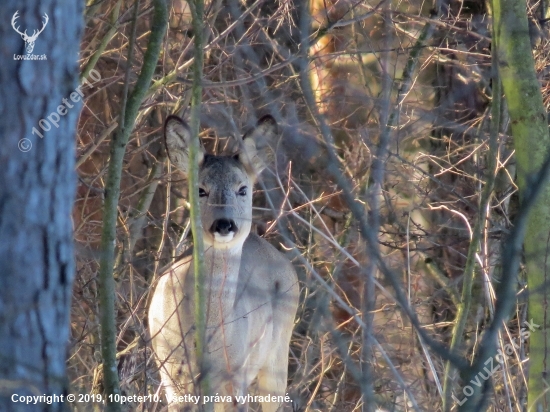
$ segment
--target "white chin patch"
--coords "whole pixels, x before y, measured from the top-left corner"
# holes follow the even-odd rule
[[[214,233],[214,238],[216,242],[223,243],[227,243],[234,239],[234,232],[230,232],[226,235],[220,235],[218,232]]]

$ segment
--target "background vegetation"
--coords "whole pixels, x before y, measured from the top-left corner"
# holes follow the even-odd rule
[[[480,408],[495,411],[526,411],[529,343],[520,333],[527,319],[527,276],[508,261],[518,249],[501,254],[510,234],[515,235],[513,221],[522,214],[516,183],[517,165],[512,138],[510,101],[502,97],[490,10],[498,7],[479,1],[439,0],[435,2],[367,0],[253,1],[215,0],[205,3],[201,133],[210,152],[231,153],[240,134],[266,113],[276,118],[281,130],[278,155],[256,189],[253,228],[292,259],[300,277],[302,296],[291,346],[289,389],[295,411],[409,410],[458,410],[468,384],[484,399]],[[123,152],[120,199],[117,204],[114,264],[116,347],[121,394],[162,393],[146,330],[145,310],[154,280],[191,243],[187,186],[169,166],[160,140],[164,118],[170,114],[188,115],[193,77],[193,32],[189,5],[183,0],[168,1],[168,28],[160,46],[158,62],[140,98],[133,131]],[[110,145],[130,128],[126,97],[142,79],[151,37],[160,30],[153,22],[158,1],[90,0],[85,10],[85,29],[81,50],[81,78],[89,80],[93,68],[102,78],[84,89],[85,101],[79,123],[77,158],[78,188],[73,214],[78,264],[72,303],[69,372],[72,392],[103,392],[100,328],[99,272],[104,203]],[[525,57],[532,54],[545,105],[548,101],[547,70],[546,3],[534,1],[527,9]],[[506,354],[501,368],[476,387],[468,365],[482,355],[487,361],[484,331],[495,323],[496,348]],[[161,410],[165,403],[129,403],[126,410]],[[515,309],[499,306],[495,289],[503,281],[511,294],[499,296]],[[547,255],[542,249],[535,252],[541,260]],[[515,341],[511,354],[505,345]],[[545,280],[536,285],[544,292]],[[544,144],[536,152],[545,154]]]

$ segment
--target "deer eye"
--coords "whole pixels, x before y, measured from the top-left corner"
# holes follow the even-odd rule
[[[206,197],[208,195],[206,191],[202,188],[199,188],[198,194],[199,192],[199,197]]]
[[[243,186],[239,189],[238,194],[240,196],[246,196],[247,194],[247,188],[248,190],[247,186]]]

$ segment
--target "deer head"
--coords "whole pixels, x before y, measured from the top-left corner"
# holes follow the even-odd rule
[[[44,20],[42,28],[39,30],[34,30],[31,36],[27,35],[26,30],[24,32],[20,32],[19,27],[16,27],[16,21],[18,18],[18,11],[16,11],[12,19],[11,23],[14,30],[19,34],[20,34],[26,45],[26,50],[29,55],[33,51],[36,39],[46,26],[49,20],[48,14],[44,13]]]
[[[226,249],[243,243],[250,233],[252,218],[252,198],[253,186],[257,176],[264,169],[272,150],[268,143],[272,140],[276,134],[277,124],[271,116],[264,116],[253,130],[247,133],[243,138],[240,152],[232,156],[217,156],[206,153],[202,147],[199,153],[199,174],[198,191],[201,214],[201,219],[204,229],[203,238],[206,245],[221,249]],[[186,175],[189,168],[189,146],[191,139],[191,133],[189,128],[183,120],[175,116],[170,116],[167,120],[165,126],[165,142],[168,155],[172,163]]]

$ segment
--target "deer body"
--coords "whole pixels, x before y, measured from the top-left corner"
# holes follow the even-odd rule
[[[236,396],[246,396],[251,383],[257,376],[259,395],[285,396],[289,344],[298,303],[298,286],[295,272],[290,262],[265,240],[250,232],[252,213],[252,187],[255,177],[263,167],[260,139],[274,132],[274,121],[269,117],[246,139],[243,151],[238,156],[226,157],[203,155],[199,162],[199,191],[204,242],[204,267],[206,278],[206,332],[203,367],[199,368],[195,360],[194,343],[194,277],[192,259],[188,257],[176,262],[160,279],[154,293],[149,311],[149,327],[160,370],[161,378],[169,402],[176,397],[188,394],[197,395],[197,379],[208,377],[211,393],[232,397],[232,401],[215,404],[216,411],[231,409],[245,410],[246,406],[236,401]],[[183,171],[187,171],[187,145],[189,132],[182,120],[172,117],[166,123],[166,144],[171,161]],[[172,402],[169,411],[196,410],[192,404]],[[275,412],[281,405],[276,402],[266,402],[262,404],[263,412]]]

